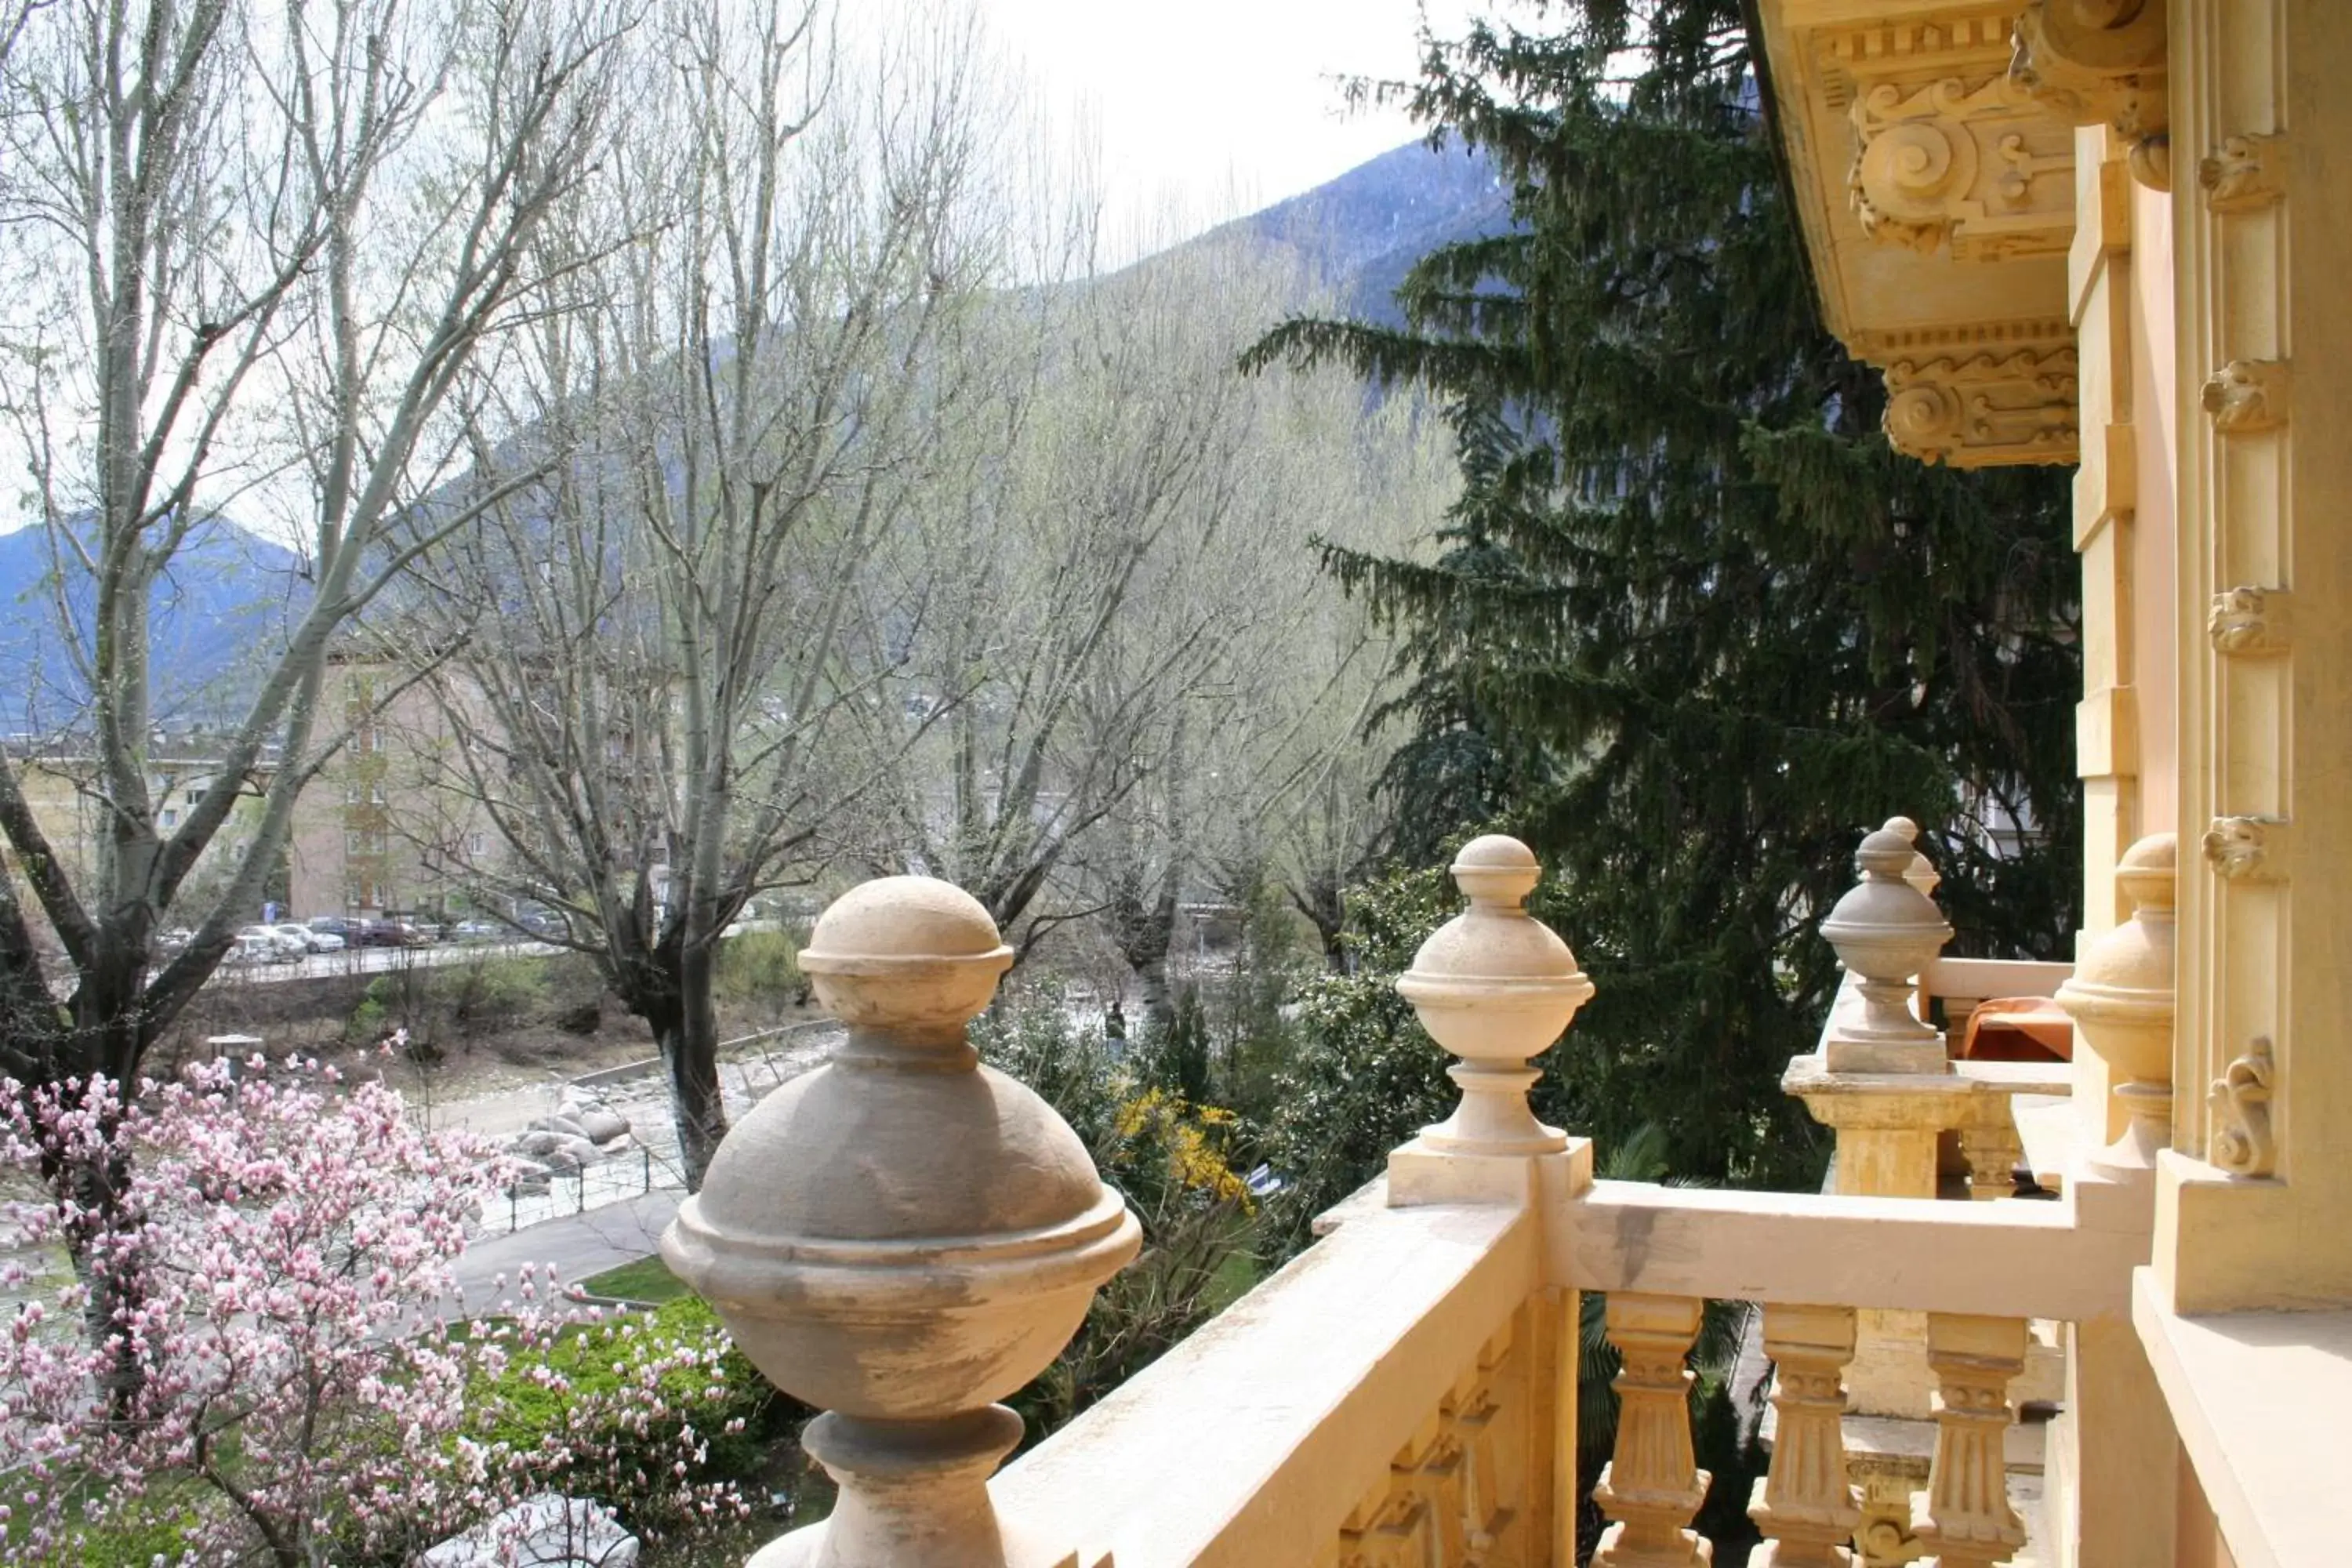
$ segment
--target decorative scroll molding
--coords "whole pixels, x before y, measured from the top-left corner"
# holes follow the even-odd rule
[[[2268,431],[2284,424],[2289,416],[2291,386],[2288,364],[2284,361],[2236,360],[2228,363],[2204,383],[2200,401],[2219,434],[2231,437]]]
[[[1883,426],[1895,449],[1923,460],[1969,468],[2014,463],[2063,463],[2075,461],[2078,450],[2077,358],[2073,346],[2054,346],[1960,357],[1897,360],[1885,371],[1889,397]]]
[[[2284,653],[2290,642],[2290,596],[2284,589],[2245,584],[2220,592],[2212,597],[2208,624],[2209,637],[2216,650],[2224,655],[2251,658]]]
[[[2218,150],[2200,162],[2198,181],[2206,193],[2207,205],[2215,213],[2233,215],[2257,211],[2280,199],[2284,193],[2280,160],[2284,138],[2281,134],[2250,133],[2225,137]]]
[[[1763,1310],[1763,1344],[1778,1373],[1772,1399],[1779,1419],[1768,1473],[1748,1512],[1771,1547],[1768,1562],[1777,1568],[1849,1568],[1853,1560],[1847,1547],[1863,1518],[1855,1491],[1849,1480],[1841,1424],[1847,1399],[1842,1373],[1855,1352],[1855,1312],[1850,1308],[1769,1304]]]
[[[1684,1361],[1700,1326],[1703,1302],[1697,1299],[1612,1290],[1605,1306],[1607,1339],[1620,1352],[1622,1366],[1612,1384],[1621,1400],[1614,1453],[1591,1494],[1598,1508],[1612,1521],[1590,1561],[1593,1568],[1702,1568],[1711,1550],[1688,1526],[1704,1499],[1711,1477],[1696,1468],[1689,1424],[1688,1390],[1694,1379]]]
[[[1860,92],[1848,110],[1857,146],[1848,178],[1851,201],[1864,232],[1879,241],[1932,253],[1947,247],[1958,260],[1992,261],[2024,256],[2064,254],[2071,239],[2073,213],[2072,130],[2039,110],[2026,89],[2003,74],[1973,79],[1954,76],[1920,87],[1883,81]]]
[[[2169,189],[2166,16],[2166,0],[2032,0],[2015,23],[2010,79],[2074,124],[2107,123],[2131,144],[2134,176],[2159,189]]]
[[[2266,1036],[2253,1039],[2247,1053],[2232,1060],[2210,1087],[2209,1100],[2217,1128],[2210,1149],[2212,1164],[2243,1177],[2268,1177],[2275,1169],[2275,1152],[2270,1112],[2276,1072],[2272,1043]]]
[[[1339,1531],[1338,1568],[1484,1568],[1504,1556],[1524,1510],[1513,1497],[1498,1449],[1496,1419],[1507,1389],[1516,1378],[1511,1332],[1507,1329],[1483,1348],[1475,1363],[1440,1403],[1438,1412],[1393,1458],[1386,1482],[1353,1509]]]
[[[2022,1525],[2008,1501],[2004,1443],[2012,1415],[2007,1386],[2023,1369],[2027,1334],[2022,1321],[1930,1313],[1927,1331],[1927,1359],[1938,1381],[1935,1411],[1937,1431],[1925,1509],[1915,1516],[1914,1531],[1921,1545],[1944,1568],[1988,1568],[2009,1560],[2026,1541]]]
[[[2268,880],[2284,873],[2285,822],[2281,818],[2260,816],[2224,816],[2213,817],[2201,841],[2202,853],[2220,877],[2229,880]]]

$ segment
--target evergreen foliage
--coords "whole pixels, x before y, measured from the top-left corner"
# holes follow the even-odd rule
[[[1479,24],[1458,42],[1429,41],[1412,104],[1432,136],[1484,148],[1510,184],[1515,232],[1451,246],[1420,262],[1401,291],[1406,326],[1294,319],[1254,348],[1248,364],[1333,363],[1436,400],[1454,427],[1465,487],[1427,561],[1327,549],[1327,565],[1406,637],[1412,739],[1385,777],[1403,819],[1395,853],[1423,865],[1468,826],[1496,821],[1531,842],[1555,874],[1548,908],[1601,988],[1549,1067],[1549,1110],[1608,1140],[1656,1122],[1675,1171],[1740,1183],[1801,1182],[1820,1156],[1811,1129],[1776,1082],[1790,1056],[1812,1047],[1837,973],[1816,924],[1848,884],[1859,834],[1896,812],[1920,821],[1963,952],[2052,957],[2063,950],[2079,906],[2072,720],[2079,677],[2064,473],[2050,468],[1958,474],[1895,455],[1879,431],[1884,387],[1821,327],[1738,0],[1565,0],[1535,8],[1528,30]]]
[[[1293,319],[1255,346],[1248,362],[1330,362],[1439,399],[1456,434],[1464,491],[1426,562],[1327,549],[1327,564],[1406,637],[1413,737],[1384,778],[1403,819],[1396,853],[1423,864],[1464,827],[1493,819],[1532,842],[1557,877],[1549,910],[1601,987],[1550,1067],[1554,1113],[1607,1138],[1658,1122],[1675,1171],[1747,1183],[1801,1180],[1818,1157],[1811,1130],[1777,1084],[1788,1057],[1812,1047],[1838,970],[1815,925],[1846,885],[1860,832],[1895,813],[1919,819],[1964,951],[2050,957],[2078,920],[2071,712],[2079,687],[2064,474],[2056,470],[1948,472],[1895,455],[1878,431],[1885,388],[1820,327],[1737,0],[1570,0],[1536,9],[1535,30],[1478,25],[1458,42],[1429,42],[1411,102],[1431,135],[1484,147],[1510,184],[1517,231],[1434,251],[1403,284],[1406,327]]]

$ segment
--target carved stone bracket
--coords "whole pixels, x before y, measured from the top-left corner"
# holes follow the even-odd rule
[[[2228,880],[2271,880],[2285,873],[2286,823],[2281,818],[2256,815],[2215,816],[2200,841],[2203,853],[2219,876]]]
[[[2211,1163],[2234,1174],[2246,1177],[2268,1177],[2276,1168],[2270,1108],[2274,1088],[2276,1066],[2270,1038],[2256,1037],[2246,1054],[2235,1058],[2210,1088],[2209,1102],[2214,1113],[2217,1129],[2210,1146]]]
[[[2131,163],[2136,177],[2159,189],[2169,189],[2166,16],[2166,0],[2032,0],[2015,23],[2010,79],[2074,124],[2106,123],[2133,145]]]
[[[2250,133],[2225,137],[2218,150],[2200,162],[2199,179],[2210,211],[2224,214],[2240,214],[2260,210],[2283,195],[2280,163],[2284,135]]]
[[[2284,653],[2290,642],[2289,609],[2291,598],[2285,589],[2243,584],[2225,590],[2213,595],[2208,621],[2209,636],[2215,649],[2223,655],[2251,658]]]
[[[1883,425],[1895,449],[1924,460],[1967,468],[2014,463],[2059,463],[2074,461],[2078,447],[2077,361],[2074,347],[2054,345],[1965,356],[1897,360],[1885,372],[1889,396]]]
[[[2234,360],[2212,374],[2203,385],[2200,401],[2219,434],[2226,436],[2250,435],[2273,429],[2286,423],[2290,411],[2290,369],[2284,361]]]
[[[2064,254],[2071,237],[2073,208],[2071,131],[2042,111],[2023,87],[2004,74],[1978,79],[1949,77],[1923,86],[1882,82],[1858,94],[1849,111],[1856,149],[1848,177],[1850,198],[1865,234],[1884,242],[1928,252],[1948,247],[1955,259],[1989,261],[2023,256]]]

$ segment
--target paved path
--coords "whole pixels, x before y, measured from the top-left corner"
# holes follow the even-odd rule
[[[469,1313],[494,1309],[502,1291],[498,1280],[503,1276],[505,1293],[511,1294],[521,1268],[528,1265],[537,1270],[552,1264],[562,1285],[574,1285],[592,1276],[656,1252],[660,1234],[676,1212],[683,1193],[660,1189],[626,1201],[537,1224],[509,1236],[484,1238],[469,1245],[455,1267]]]

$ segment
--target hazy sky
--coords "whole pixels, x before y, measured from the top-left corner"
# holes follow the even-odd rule
[[[1417,134],[1399,110],[1345,112],[1335,76],[1408,77],[1415,70],[1420,0],[975,0],[995,45],[1021,64],[1054,117],[1085,114],[1097,130],[1112,227],[1174,208],[1194,229],[1307,189]],[[1431,24],[1442,37],[1457,33],[1471,0],[1426,0]]]

